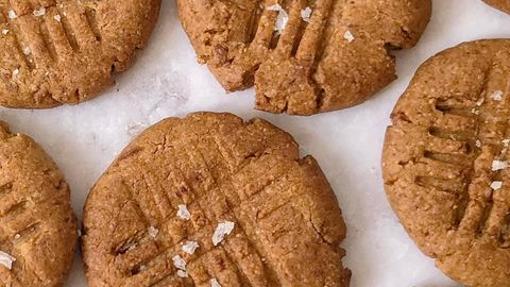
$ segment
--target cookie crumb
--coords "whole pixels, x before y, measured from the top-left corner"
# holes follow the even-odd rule
[[[490,185],[491,188],[495,191],[500,189],[501,188],[503,183],[500,181],[493,181]]]
[[[191,215],[186,205],[182,204],[180,205],[178,205],[178,209],[177,214],[178,217],[184,220],[190,220],[191,216]]]
[[[60,22],[61,22],[61,16],[60,15],[56,15],[53,17],[55,21]]]
[[[33,11],[33,15],[36,17],[40,17],[45,15],[46,13],[46,9],[45,7],[41,7]]]
[[[177,255],[172,258],[173,264],[177,269],[181,270],[186,271],[186,261],[179,255]]]
[[[217,279],[215,278],[214,278],[210,280],[210,283],[211,287],[221,287],[221,286]]]
[[[508,163],[505,161],[498,160],[494,160],[492,163],[492,171],[496,171],[506,169],[508,167]]]
[[[503,91],[499,90],[495,91],[490,95],[490,97],[491,99],[497,101],[502,101],[503,99],[503,95],[504,95]]]
[[[15,11],[13,10],[9,10],[8,13],[8,18],[11,19],[16,19],[17,17],[17,15]]]
[[[235,225],[234,222],[229,221],[225,221],[220,223],[219,223],[212,237],[212,241],[214,246],[216,246],[224,240],[225,236],[229,235],[233,230]]]
[[[355,38],[351,31],[348,30],[344,33],[343,38],[349,43],[353,42]]]
[[[0,251],[0,265],[2,265],[7,268],[7,269],[12,270],[13,263],[17,260],[16,259],[10,255],[2,251]]]
[[[302,20],[306,22],[310,22],[311,15],[312,13],[312,9],[309,7],[304,8],[306,9],[301,10],[301,16]]]
[[[186,241],[186,243],[182,245],[182,251],[191,255],[195,253],[195,252],[199,247],[199,246],[198,242],[194,241]]]
[[[280,4],[277,3],[266,8],[268,9],[266,10],[278,12],[277,18],[275,24],[274,31],[276,31],[279,35],[283,32],[287,25],[289,18],[289,16],[287,12],[282,8]]]
[[[177,270],[177,273],[176,273],[178,277],[183,278],[188,278],[188,274],[187,271],[181,270]]]
[[[148,233],[151,238],[155,239],[159,233],[159,230],[153,226],[150,226],[148,229]]]

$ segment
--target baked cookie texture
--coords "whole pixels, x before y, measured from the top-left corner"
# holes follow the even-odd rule
[[[48,108],[64,104],[76,104],[93,98],[102,90],[113,83],[114,75],[127,69],[132,62],[136,51],[144,47],[157,20],[161,0],[50,0],[30,1],[26,0],[16,1],[0,0],[0,76],[0,105],[16,108]]]
[[[405,93],[398,102],[391,116],[393,124],[387,129],[383,155],[383,168],[385,188],[389,201],[405,228],[423,252],[436,260],[438,267],[452,278],[468,286],[510,286],[510,179],[509,158],[510,128],[508,120],[510,113],[510,40],[483,40],[475,42],[465,43],[436,55],[421,66]]]
[[[124,150],[92,189],[84,210],[83,252],[89,286],[331,286],[349,286],[350,272],[342,266],[343,250],[338,246],[344,238],[346,230],[336,198],[320,168],[312,157],[299,158],[298,147],[291,136],[265,121],[256,119],[246,122],[232,114],[194,113],[183,119],[171,118],[164,120],[145,131]]]
[[[233,91],[256,85],[256,108],[267,112],[308,115],[345,108],[361,103],[395,79],[395,59],[391,54],[391,50],[411,48],[416,44],[430,19],[431,9],[431,0],[328,0],[306,1],[302,0],[284,1],[251,1],[177,0],[180,18],[201,63],[205,63],[225,89]]]
[[[71,267],[77,241],[77,224],[70,203],[70,193],[69,188],[55,164],[41,148],[30,138],[24,135],[11,133],[5,123],[1,122],[0,129],[0,286],[21,287],[44,287],[63,286],[64,282]]]
[[[482,0],[486,3],[498,9],[510,14],[510,0]]]

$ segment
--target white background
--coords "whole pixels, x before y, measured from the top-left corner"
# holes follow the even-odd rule
[[[117,85],[96,99],[78,106],[69,106],[43,111],[28,111],[0,109],[0,118],[9,122],[14,131],[28,134],[37,140],[56,161],[71,185],[73,204],[76,213],[81,217],[82,207],[89,190],[99,176],[130,139],[146,126],[168,116],[183,116],[190,112],[205,110],[233,112],[245,118],[260,117],[268,120],[292,134],[305,152],[311,154],[318,160],[336,192],[348,226],[348,237],[343,245],[348,252],[344,262],[353,272],[352,286],[411,287],[458,286],[436,269],[432,260],[422,255],[409,238],[388,206],[383,190],[379,162],[385,129],[392,107],[405,88],[418,65],[435,53],[464,41],[482,38],[510,37],[510,16],[484,5],[480,0],[435,0],[432,21],[416,48],[396,53],[399,79],[366,103],[350,109],[305,118],[269,114],[253,110],[254,89],[227,95],[205,68],[196,63],[193,51],[177,19],[174,0],[163,0],[160,20],[149,45],[140,55],[134,67],[117,78]],[[86,286],[81,263],[77,257],[67,286]]]

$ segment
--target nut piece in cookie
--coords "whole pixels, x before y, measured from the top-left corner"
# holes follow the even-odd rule
[[[484,40],[462,44],[445,51],[431,58],[420,67],[410,85],[398,102],[392,114],[392,125],[387,130],[383,156],[383,168],[385,188],[389,201],[409,234],[425,254],[434,258],[439,268],[452,278],[468,286],[510,287],[510,186],[509,150],[510,134],[510,40]]]
[[[0,129],[0,286],[21,287],[48,287],[63,286],[71,267],[75,251],[78,234],[76,220],[70,204],[70,193],[69,188],[55,164],[43,150],[30,138],[24,135],[11,133],[5,123],[1,122]]]
[[[222,85],[231,92],[256,85],[256,108],[267,112],[309,115],[345,108],[361,103],[395,79],[395,60],[391,50],[411,48],[416,44],[430,19],[431,9],[431,0],[362,0],[350,1],[332,0],[310,1],[262,1],[244,0],[238,1],[178,0],[179,17],[201,62],[206,64]]]
[[[339,246],[345,236],[345,226],[336,197],[316,161],[310,156],[300,159],[297,145],[291,136],[260,118],[245,122],[232,114],[196,113],[183,119],[169,118],[147,129],[124,150],[92,189],[84,210],[84,223],[83,252],[89,286],[312,286],[349,286],[350,271],[342,266],[343,251]]]

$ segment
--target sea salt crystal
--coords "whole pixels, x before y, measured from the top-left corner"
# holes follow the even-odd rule
[[[195,253],[196,249],[200,248],[198,242],[194,241],[186,241],[186,243],[182,245],[182,251],[183,251],[191,255]]]
[[[151,225],[148,229],[148,233],[150,237],[154,239],[155,238],[156,238],[159,232],[160,231],[156,228],[152,226]]]
[[[59,22],[61,22],[61,16],[60,15],[56,15],[52,18],[55,18],[53,19]]]
[[[16,259],[10,255],[2,251],[0,251],[0,265],[2,265],[7,268],[7,269],[12,270],[13,263],[17,260]]]
[[[179,255],[177,255],[172,258],[173,264],[177,269],[181,270],[186,271],[186,261]]]
[[[20,71],[17,67],[14,71],[13,69],[12,75],[12,79],[15,80],[18,78]]]
[[[177,214],[178,217],[184,220],[190,220],[191,216],[191,215],[186,205],[182,204],[180,205],[178,205],[178,209]]]
[[[1,32],[3,35],[7,35],[9,32],[9,30],[5,28],[4,29],[3,28]]]
[[[215,278],[214,278],[210,280],[210,286],[213,287],[221,287],[221,286],[217,279]]]
[[[24,55],[29,55],[31,54],[31,50],[30,47],[24,47],[23,50]]]
[[[490,186],[494,191],[495,189],[495,191],[500,189],[501,188],[503,183],[500,181],[495,181],[491,183]]]
[[[304,8],[306,9],[301,10],[301,18],[306,22],[310,22],[311,15],[312,13],[312,9],[309,7]]]
[[[351,31],[348,30],[344,33],[343,38],[349,43],[353,42],[355,38]]]
[[[41,7],[33,11],[33,15],[36,17],[40,17],[45,15],[46,13],[46,9],[45,7]]]
[[[16,19],[17,17],[17,15],[15,11],[13,10],[9,10],[8,13],[8,18],[11,19]]]
[[[177,270],[177,276],[181,278],[187,278],[188,276],[188,275],[187,271],[181,270]]]
[[[275,24],[274,30],[278,32],[280,34],[283,32],[287,25],[289,18],[289,16],[287,12],[282,8],[280,4],[275,4],[268,7],[267,6],[267,10],[272,11],[278,12],[277,18]]]
[[[212,241],[214,246],[216,246],[224,240],[225,236],[229,235],[233,230],[235,225],[234,222],[229,221],[225,221],[220,223],[219,223],[212,237]]]
[[[480,148],[482,145],[481,141],[480,141],[478,138],[475,142],[476,147]]]
[[[498,160],[494,160],[492,163],[492,171],[496,171],[504,169],[508,167],[508,163],[505,161]]]
[[[504,91],[498,90],[496,91],[494,91],[490,96],[490,98],[496,101],[502,101],[504,93],[502,92]]]

